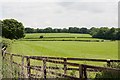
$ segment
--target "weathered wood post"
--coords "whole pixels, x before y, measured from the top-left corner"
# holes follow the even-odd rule
[[[79,66],[79,76],[80,80],[83,80],[83,65],[81,63]]]
[[[110,59],[107,59],[107,67],[110,67]]]
[[[2,50],[2,59],[3,61],[6,55],[6,50]]]
[[[11,68],[10,68],[12,72],[11,74],[13,79],[13,74],[14,70],[13,69],[13,54],[10,54],[10,60]]]
[[[43,70],[44,80],[46,80],[46,58],[43,58]]]
[[[6,47],[2,48],[2,56],[4,60],[4,55],[6,52]]]
[[[21,73],[22,77],[24,78],[25,77],[24,74],[24,57],[22,57],[21,70],[22,68]]]
[[[87,68],[84,64],[83,68],[84,72],[84,80],[87,80]]]
[[[4,53],[3,49],[1,50],[2,56],[3,58],[3,53]]]
[[[67,58],[64,58],[64,75],[68,74],[67,73]]]
[[[30,58],[28,57],[26,58],[27,64],[27,77],[30,78],[31,77],[31,73],[30,64]]]

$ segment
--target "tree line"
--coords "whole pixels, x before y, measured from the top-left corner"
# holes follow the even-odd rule
[[[54,29],[50,27],[43,29],[36,28],[38,29],[30,28],[25,28],[25,33],[75,33],[84,34],[88,34],[92,35],[93,38],[107,39],[110,40],[120,40],[120,28],[116,28],[112,27],[112,28],[105,27],[97,28],[93,27],[89,29],[82,27],[83,28],[73,27],[69,27],[68,29],[66,28],[60,29],[56,28]]]
[[[90,34],[91,34],[93,38],[107,39],[110,40],[120,40],[120,28],[113,28],[115,27],[110,28],[106,27],[96,28],[92,27],[90,30]]]
[[[69,27],[68,29],[66,28],[61,29],[55,28],[54,29],[50,27],[44,29],[36,28],[38,29],[31,28],[27,27],[29,28],[24,28],[23,24],[22,23],[17,21],[18,20],[12,19],[7,19],[3,20],[0,20],[0,27],[2,27],[2,37],[8,38],[11,39],[19,39],[24,37],[25,35],[25,33],[73,33],[84,34],[88,34],[92,35],[93,38],[107,39],[110,40],[120,40],[120,28],[113,28],[115,27],[111,28],[105,27],[97,28],[93,27],[89,29],[88,29],[84,27],[80,28],[76,27]]]
[[[77,33],[88,34],[89,33],[89,29],[85,28],[71,27],[67,28],[69,29],[65,28],[62,29],[58,28],[60,29],[56,28],[53,29],[50,27],[43,29],[36,28],[38,29],[30,28],[25,28],[25,33]]]

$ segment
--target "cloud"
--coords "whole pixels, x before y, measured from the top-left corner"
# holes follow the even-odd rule
[[[0,0],[0,2],[118,2],[120,0]]]
[[[59,2],[61,3],[57,3],[67,9],[72,10],[85,11],[98,12],[98,13],[103,12],[106,10],[110,10],[107,8],[111,8],[113,10],[114,9],[115,11],[117,9],[117,3],[113,3],[103,2]],[[115,8],[116,8],[116,9],[115,9]]]
[[[0,20],[2,17],[2,4],[0,4]]]
[[[43,28],[48,26],[57,27],[61,27],[78,26],[88,26],[86,27],[95,26],[117,26],[117,3],[107,2],[72,2],[37,2],[6,2],[8,3],[3,3],[2,9],[3,15],[3,19],[8,18],[14,18],[24,23],[25,26],[35,27],[39,27]]]

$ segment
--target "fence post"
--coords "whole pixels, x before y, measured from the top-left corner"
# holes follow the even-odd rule
[[[22,62],[21,66],[22,64],[21,69],[22,69],[21,74],[24,79],[24,57],[22,57]]]
[[[13,71],[14,73],[13,66],[13,54],[10,54],[10,59],[11,69],[12,73],[11,74],[13,78]]]
[[[3,56],[4,51],[2,50],[1,49],[2,54],[2,58]]]
[[[4,61],[4,59],[6,55],[6,50],[3,50],[2,53],[2,58]]]
[[[67,61],[67,58],[65,58],[64,61],[64,75],[68,74],[67,73],[67,63],[66,65]]]
[[[43,70],[44,80],[46,80],[46,60],[47,59],[43,58]]]
[[[110,59],[107,59],[107,67],[110,67]]]
[[[83,80],[87,80],[87,68],[84,64],[83,68],[84,72],[84,77],[85,79]]]
[[[79,76],[80,80],[83,80],[83,65],[79,65]]]
[[[30,78],[31,77],[31,73],[30,64],[30,58],[28,57],[26,58],[27,62],[27,77]]]

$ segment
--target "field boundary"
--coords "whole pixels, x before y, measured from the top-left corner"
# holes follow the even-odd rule
[[[74,41],[87,42],[104,42],[106,40],[68,40],[64,39],[58,40],[52,39],[54,40],[50,39],[52,40],[46,39],[22,39],[19,41]]]
[[[19,77],[26,78],[34,78],[36,76],[41,76],[38,74],[34,74],[30,71],[32,70],[36,70],[39,71],[43,73],[43,77],[45,80],[47,79],[47,75],[48,73],[50,74],[59,76],[59,77],[72,79],[83,80],[83,79],[86,80],[88,79],[87,72],[94,72],[99,71],[99,72],[103,71],[107,71],[120,72],[120,69],[112,68],[110,66],[112,62],[120,62],[120,60],[114,60],[106,59],[108,60],[102,59],[94,59],[78,58],[69,58],[57,57],[53,57],[37,56],[25,56],[16,54],[12,54],[6,51],[6,48],[3,48],[2,51],[2,60],[9,61],[11,66],[14,65],[16,65],[22,70],[16,74],[18,74],[18,79]],[[91,65],[81,64],[69,62],[70,61],[72,60],[73,61],[86,61],[101,62],[105,62],[107,65],[107,67],[93,66]],[[61,69],[59,67],[47,66],[47,63],[60,64],[64,66],[61,68],[63,71],[62,73],[53,71],[54,70],[56,70]],[[67,71],[70,71],[68,70],[73,70],[78,71],[79,75],[78,77],[75,76],[67,75]],[[35,66],[31,65],[31,60],[35,60],[42,61],[43,65]],[[19,63],[13,60],[13,57],[20,57],[21,59],[21,63]],[[69,68],[69,66],[76,67],[74,68]],[[9,55],[9,59],[8,57],[6,58],[7,55]],[[10,73],[12,74],[11,71]],[[49,72],[48,70],[49,68]],[[26,73],[25,71],[26,69]]]

